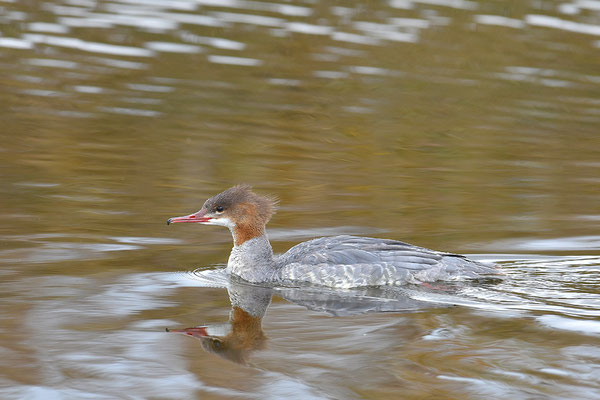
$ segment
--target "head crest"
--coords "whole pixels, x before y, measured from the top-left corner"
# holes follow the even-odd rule
[[[205,204],[206,207],[216,203],[225,204],[237,204],[248,203],[256,206],[256,211],[258,215],[264,222],[266,224],[275,212],[278,203],[277,199],[271,196],[259,195],[253,192],[251,186],[246,184],[240,184],[230,188],[208,200]]]

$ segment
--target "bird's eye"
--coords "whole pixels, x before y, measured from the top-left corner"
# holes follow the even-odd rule
[[[217,213],[218,211],[219,213],[224,211],[224,210],[223,206],[217,206],[216,209]]]

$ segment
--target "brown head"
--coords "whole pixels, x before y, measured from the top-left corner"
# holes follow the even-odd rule
[[[199,223],[209,225],[219,225],[228,227],[232,232],[234,239],[234,244],[238,246],[250,239],[263,235],[265,231],[265,226],[275,212],[276,200],[270,197],[255,194],[249,185],[238,185],[208,199],[198,212],[186,216],[170,218],[166,223]]]

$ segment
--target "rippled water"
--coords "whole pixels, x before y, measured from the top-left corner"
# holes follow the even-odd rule
[[[386,2],[154,0],[17,2],[0,0],[0,213],[3,223],[0,229],[0,399],[228,398],[369,399],[425,398],[600,399],[600,203],[598,199],[600,179],[600,2],[592,0],[553,1],[391,0]],[[227,259],[232,242],[227,231],[210,227],[164,225],[168,217],[198,210],[205,198],[239,182],[252,183],[259,192],[278,195],[281,206],[268,231],[277,252],[317,235],[354,234],[393,238],[500,263],[506,275],[503,281],[344,291],[298,288],[262,289],[227,280],[219,268]]]

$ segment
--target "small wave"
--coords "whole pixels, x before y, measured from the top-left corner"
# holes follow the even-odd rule
[[[178,281],[181,284],[185,286],[209,287],[218,288],[227,288],[229,285],[229,276],[226,272],[224,267],[215,268],[213,267],[203,267],[190,271],[182,272]]]

